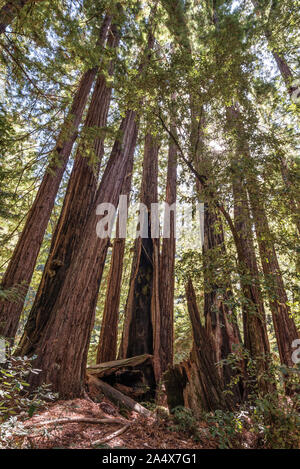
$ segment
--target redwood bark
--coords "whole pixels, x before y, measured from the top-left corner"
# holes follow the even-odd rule
[[[77,254],[73,259],[68,270],[63,284],[55,303],[52,307],[50,316],[43,333],[39,338],[35,349],[37,356],[34,364],[43,371],[39,374],[29,376],[29,382],[33,387],[43,382],[51,383],[53,390],[59,393],[60,397],[65,398],[82,396],[85,379],[87,356],[91,331],[93,324],[98,291],[95,291],[95,287],[99,286],[109,243],[109,238],[98,238],[96,231],[97,222],[96,209],[99,204],[109,203],[116,207],[128,165],[129,154],[133,144],[133,139],[137,139],[137,131],[136,112],[129,110],[121,123],[119,137],[115,142],[94,201],[90,210],[87,222],[83,231]],[[96,273],[98,279],[94,279]]]
[[[246,190],[242,179],[235,175],[233,179],[234,211],[235,227],[238,235],[238,239],[236,245],[238,257],[238,263],[241,282],[241,287],[244,298],[242,307],[243,313],[244,343],[245,347],[250,353],[251,358],[257,360],[257,368],[259,381],[258,384],[261,391],[266,392],[270,390],[268,383],[264,378],[263,374],[269,372],[268,361],[268,357],[270,349],[266,326],[264,305],[259,280],[259,274],[253,241],[251,220]]]
[[[227,115],[227,124],[229,128],[233,129],[238,137],[236,144],[236,155],[232,163],[232,181],[234,204],[234,220],[236,236],[235,241],[238,258],[238,264],[241,282],[241,287],[244,298],[242,307],[243,313],[244,346],[249,351],[251,358],[256,360],[257,364],[257,383],[261,392],[267,392],[273,389],[265,378],[265,374],[269,372],[268,357],[270,349],[266,326],[264,304],[259,279],[259,273],[253,239],[252,228],[252,223],[244,177],[241,172],[240,163],[241,159],[244,154],[244,140],[239,138],[243,134],[237,106],[232,106],[226,109]]]
[[[119,230],[119,220],[117,220],[116,237],[113,246],[110,267],[107,284],[107,289],[100,334],[99,342],[97,350],[97,355],[96,362],[99,363],[115,360],[117,353],[117,340],[118,326],[119,310],[123,264],[126,238],[118,238]],[[127,196],[127,200],[129,201],[129,194],[131,189],[131,185],[135,145],[131,149],[127,171],[127,174],[124,181],[121,193]]]
[[[78,128],[97,72],[97,66],[85,72],[78,86],[70,111],[57,140],[53,153],[55,157],[48,167],[28,216],[23,230],[2,281],[2,287],[6,289],[17,285],[23,298],[14,303],[7,301],[0,302],[0,335],[9,338],[12,342],[16,333],[26,294],[28,290],[38,255],[54,204],[58,189],[77,135]],[[106,15],[100,32],[99,45],[104,43],[110,22],[110,17]]]
[[[221,219],[215,208],[210,207],[205,203],[204,218],[204,243],[203,247],[204,265],[204,308],[205,324],[208,335],[210,336],[213,347],[215,364],[228,357],[229,354],[237,352],[242,343],[240,333],[235,312],[229,305],[233,295],[232,291],[230,278],[223,280],[221,284],[218,280],[218,274],[215,273],[218,267],[215,263],[214,259],[218,259],[226,254],[224,235]],[[229,385],[236,374],[230,365],[224,365],[218,367],[219,374],[224,386]],[[237,402],[243,398],[243,385],[240,380],[239,383],[231,389]]]
[[[293,368],[292,354],[293,354],[292,344],[294,340],[299,338],[299,335],[288,304],[288,300],[274,245],[274,243],[265,211],[263,202],[261,198],[259,185],[254,173],[247,178],[248,182],[248,191],[256,232],[262,266],[267,286],[267,291],[269,298],[269,303],[272,314],[273,322],[281,363]]]
[[[24,332],[16,353],[29,356],[35,353],[35,346],[45,327],[57,298],[62,288],[66,273],[73,259],[77,252],[82,230],[87,220],[97,189],[98,174],[102,159],[104,150],[103,144],[104,136],[95,138],[92,142],[84,143],[78,147],[63,206],[55,232],[53,236],[49,255],[35,300],[27,321]],[[104,74],[100,71],[95,85],[83,130],[83,135],[89,128],[100,129],[106,125],[111,95],[111,88],[106,82]],[[117,46],[119,39],[116,29],[113,24],[108,41],[108,46],[113,48]],[[95,154],[96,160],[94,166],[85,154],[91,150]],[[113,61],[109,67],[109,75],[113,74]]]
[[[162,374],[173,362],[173,354],[174,332],[173,328],[174,320],[174,293],[175,271],[176,225],[175,214],[171,210],[170,217],[169,237],[163,237],[160,261],[160,314],[160,347],[159,352],[161,371]],[[177,147],[171,139],[169,145],[168,157],[167,180],[165,201],[170,206],[176,203],[177,166]],[[169,222],[165,215],[165,223]],[[177,130],[173,127],[175,132]]]

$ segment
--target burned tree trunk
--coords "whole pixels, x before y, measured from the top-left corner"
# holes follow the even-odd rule
[[[77,254],[78,246],[83,228],[85,224],[96,193],[99,170],[103,154],[103,146],[104,136],[93,138],[93,142],[82,143],[78,148],[73,169],[70,178],[60,217],[52,241],[49,256],[43,274],[41,282],[22,337],[16,353],[29,356],[35,353],[35,346],[44,330],[54,305],[62,288],[69,267],[73,259]],[[111,87],[107,85],[104,74],[100,72],[96,82],[91,101],[82,133],[88,133],[89,128],[98,128],[101,136],[101,129],[106,125],[111,93]],[[108,42],[108,47],[116,47],[118,40],[118,33],[113,25]],[[95,164],[86,156],[92,151],[94,153]],[[111,63],[108,74],[112,75],[113,67]]]
[[[138,131],[138,113],[134,110],[128,110],[123,118],[97,193],[89,212],[88,218],[80,240],[77,254],[73,259],[68,270],[61,290],[53,307],[43,334],[39,339],[36,348],[36,366],[44,371],[38,375],[30,376],[29,381],[32,387],[44,382],[52,384],[52,388],[63,398],[77,397],[82,395],[85,378],[87,358],[91,333],[94,321],[97,298],[108,247],[110,243],[110,236],[117,205],[127,171],[129,158],[132,150],[136,143]],[[148,42],[147,58],[142,60],[138,71],[142,72],[149,59],[151,44],[153,45],[153,35]],[[97,223],[97,215],[102,216]]]
[[[176,203],[177,166],[177,148],[172,140],[169,144],[167,177],[166,192],[166,204],[168,204],[165,210],[164,225],[164,230],[160,262],[160,293],[159,297],[160,303],[160,344],[159,355],[160,359],[161,373],[165,372],[168,366],[173,364],[173,350],[174,334],[173,330],[174,316],[174,296],[175,266],[176,232],[176,221],[175,217],[176,213],[171,206]]]
[[[53,153],[55,157],[48,167],[28,216],[23,230],[4,276],[2,283],[3,289],[18,286],[23,299],[17,302],[4,301],[0,302],[0,335],[14,340],[25,298],[32,276],[37,258],[50,217],[53,208],[56,195],[73,146],[90,91],[97,72],[97,67],[89,70],[83,75],[73,100],[72,106],[58,138]],[[106,16],[101,31],[99,43],[103,44],[111,21],[110,17]]]
[[[189,279],[186,286],[186,294],[188,307],[193,330],[194,344],[189,360],[182,363],[171,368],[164,374],[168,403],[171,409],[179,405],[190,408],[198,417],[202,411],[212,411],[218,409],[224,410],[233,409],[234,405],[231,398],[223,393],[224,388],[221,380],[215,365],[213,347],[210,339],[205,328],[201,323],[200,317],[193,285],[191,279]]]
[[[125,320],[122,341],[120,348],[120,358],[126,358],[147,353],[152,355],[154,352],[154,335],[153,312],[157,307],[155,277],[158,273],[158,259],[157,240],[154,239],[152,231],[155,213],[151,212],[151,204],[157,203],[158,152],[158,144],[149,132],[145,138],[143,172],[140,201],[143,205],[140,215],[140,227],[141,235],[136,239],[134,256],[128,296],[125,314]]]

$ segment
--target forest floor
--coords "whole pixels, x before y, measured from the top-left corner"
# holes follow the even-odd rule
[[[213,440],[206,425],[201,423],[200,433],[204,436],[197,442],[193,437],[172,427],[172,422],[166,418],[158,418],[156,414],[150,417],[145,417],[135,412],[127,412],[125,418],[123,410],[121,414],[118,408],[105,398],[99,403],[94,402],[88,398],[64,401],[57,401],[48,405],[25,422],[25,428],[30,429],[29,434],[23,441],[22,447],[36,449],[60,449],[64,448],[73,449],[91,449],[95,447],[93,443],[99,440],[103,440],[130,422],[128,429],[123,433],[102,444],[97,445],[96,448],[151,449],[212,449],[218,447],[217,443]],[[107,423],[101,424],[79,423],[73,423],[37,425],[45,421],[61,419],[62,418],[92,418],[96,419],[111,418],[120,418],[123,423]]]

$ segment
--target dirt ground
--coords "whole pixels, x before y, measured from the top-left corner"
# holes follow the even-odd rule
[[[50,404],[25,422],[25,427],[30,430],[29,435],[25,437],[22,443],[22,448],[43,449],[59,449],[63,448],[74,449],[90,449],[94,448],[93,442],[105,439],[129,423],[129,427],[121,434],[97,446],[101,448],[146,449],[186,449],[217,448],[216,444],[210,436],[208,430],[204,424],[199,433],[204,435],[201,441],[196,441],[190,435],[172,430],[172,422],[165,418],[160,418],[155,415],[146,418],[135,412],[127,412],[126,418],[123,410],[121,415],[118,408],[105,398],[99,403],[94,402],[88,398],[65,401],[57,401]],[[92,418],[96,419],[111,418],[117,418],[122,419],[120,423],[93,424],[89,423],[56,423],[38,426],[38,423],[65,418]]]

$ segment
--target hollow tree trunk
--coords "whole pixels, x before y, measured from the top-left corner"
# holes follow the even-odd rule
[[[248,182],[247,186],[256,232],[262,266],[267,286],[267,290],[269,297],[269,303],[272,314],[273,322],[281,363],[293,368],[292,354],[293,354],[292,344],[294,340],[299,338],[295,323],[291,316],[291,312],[288,304],[288,300],[283,281],[273,241],[263,203],[258,182],[254,174],[247,178]]]
[[[160,261],[160,341],[159,355],[160,359],[161,373],[164,373],[168,366],[173,364],[173,353],[174,333],[173,329],[174,319],[174,291],[175,269],[176,229],[175,213],[171,210],[169,219],[165,216],[165,224],[169,224],[169,226],[164,226],[164,231],[169,229],[169,237],[163,237]],[[167,181],[166,188],[166,196],[165,200],[169,207],[176,203],[177,166],[177,146],[170,139],[168,155]],[[177,130],[173,126],[174,133]]]
[[[117,343],[118,323],[122,276],[125,245],[126,239],[118,237],[119,233],[119,219],[117,220],[116,237],[113,244],[111,261],[107,284],[107,289],[100,334],[99,342],[97,350],[97,355],[96,362],[99,363],[115,360],[117,352]],[[132,147],[129,158],[129,162],[126,175],[121,193],[122,194],[127,196],[127,201],[129,201],[129,196],[131,187],[134,153],[134,148]]]
[[[186,295],[189,313],[192,325],[194,342],[193,348],[189,360],[182,363],[171,368],[165,373],[164,377],[166,388],[168,404],[171,409],[179,405],[187,407],[193,411],[195,415],[200,416],[202,411],[212,411],[217,409],[226,410],[230,410],[234,408],[234,403],[230,396],[223,393],[224,388],[214,362],[214,357],[213,346],[205,328],[201,323],[200,317],[193,285],[189,277],[186,287]]]
[[[128,296],[125,313],[125,318],[122,341],[120,348],[120,357],[126,358],[147,353],[152,355],[154,352],[154,325],[152,319],[154,304],[156,288],[154,284],[155,275],[158,273],[158,263],[157,252],[155,244],[156,240],[151,237],[151,203],[157,203],[158,152],[158,144],[149,132],[146,134],[144,148],[144,154],[143,171],[140,202],[146,206],[148,217],[143,211],[139,217],[146,217],[146,232],[143,238],[143,233],[136,239],[133,263]]]
[[[104,150],[103,146],[104,136],[95,138],[92,142],[84,143],[78,147],[74,164],[60,216],[51,244],[50,252],[33,306],[31,310],[19,345],[16,354],[29,356],[35,353],[35,345],[46,326],[49,316],[62,288],[67,271],[73,259],[77,252],[83,227],[84,227],[97,190],[98,175]],[[106,125],[111,95],[111,88],[106,82],[104,74],[100,72],[96,82],[82,133],[88,133],[89,129],[101,129]],[[108,46],[114,48],[117,44],[119,39],[116,29],[113,24],[108,41]],[[93,164],[85,154],[91,151],[95,154],[95,164]],[[113,74],[113,62],[109,68],[109,75]]]
[[[95,285],[94,273],[102,274],[109,241],[108,237],[98,237],[96,230],[97,224],[96,209],[99,204],[110,203],[116,208],[128,164],[128,160],[133,141],[137,136],[136,112],[129,110],[121,123],[119,135],[115,142],[94,201],[90,210],[87,222],[83,231],[77,254],[73,259],[67,272],[62,288],[53,307],[42,336],[39,337],[35,350],[37,355],[35,365],[42,370],[41,374],[29,376],[29,383],[33,387],[44,382],[52,384],[52,389],[58,393],[63,398],[69,398],[82,395],[85,378],[87,356],[91,331],[93,325],[97,292],[92,291]],[[97,279],[98,285],[101,280]]]
[[[78,128],[97,72],[97,66],[85,72],[81,79],[72,103],[68,116],[58,137],[53,153],[55,157],[48,167],[29,213],[24,227],[2,281],[2,288],[8,288],[18,285],[21,297],[18,302],[0,301],[0,335],[9,338],[13,341],[16,333],[26,294],[28,290],[38,255],[54,204],[58,189],[77,135]],[[104,44],[111,17],[106,16],[101,29],[99,43]]]

